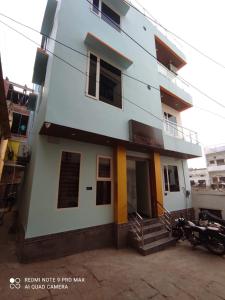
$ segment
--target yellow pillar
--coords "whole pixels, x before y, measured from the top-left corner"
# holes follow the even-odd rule
[[[127,208],[127,167],[126,154],[126,150],[124,146],[118,146],[115,150],[115,205],[115,223],[118,224],[122,224],[127,223],[127,213],[128,215]]]
[[[160,154],[158,153],[154,153],[153,156],[153,162],[155,178],[155,195],[157,203],[157,211],[158,215],[161,215],[163,212],[163,184],[161,172],[161,163]]]
[[[1,182],[2,173],[4,165],[4,161],[7,148],[8,140],[6,140],[2,139],[0,142],[0,180]]]

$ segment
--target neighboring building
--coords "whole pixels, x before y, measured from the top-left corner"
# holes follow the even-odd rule
[[[224,185],[225,185],[225,145],[217,145],[219,146],[214,146],[206,147],[205,150],[205,154],[206,158],[207,168],[209,175],[210,184],[219,185],[217,184]]]
[[[4,156],[4,167],[2,172],[1,185],[2,189],[1,190],[0,199],[6,199],[9,195],[16,194],[19,186],[22,182],[26,164],[29,162],[29,155],[30,157],[28,142],[28,137],[29,129],[32,125],[32,111],[30,111],[31,107],[30,107],[33,102],[36,95],[34,94],[32,89],[30,89],[26,86],[22,86],[18,84],[5,80],[5,85],[7,86],[6,93],[6,98],[7,106],[10,112],[10,129],[11,133],[6,145]]]
[[[186,64],[184,54],[145,18],[124,1],[93,1],[94,5],[82,0],[50,1],[47,5],[41,31],[43,35],[42,49],[38,49],[34,69],[33,82],[42,86],[32,148],[32,154],[23,197],[24,201],[20,211],[22,242],[20,254],[24,260],[64,255],[70,253],[114,244],[119,248],[127,243],[128,213],[136,212],[147,218],[157,218],[162,211],[162,206],[177,214],[191,207],[191,200],[187,198],[190,187],[187,163],[187,159],[201,156],[201,148],[198,143],[196,133],[182,127],[180,113],[192,106],[192,99],[187,86],[176,76],[176,72]],[[120,27],[127,32],[157,58],[158,62],[154,59],[124,34]],[[48,38],[49,36],[75,49],[75,52]],[[158,88],[158,90],[132,79],[133,76]]]
[[[8,139],[11,135],[10,130],[10,114],[7,105],[6,97],[7,93],[7,82],[4,81],[3,76],[1,61],[1,56],[0,59],[0,182],[4,165],[4,160],[6,149],[7,149]]]
[[[210,186],[210,183],[209,176],[207,168],[202,168],[196,169],[193,168],[189,169],[189,175],[191,186],[196,187],[206,187]]]

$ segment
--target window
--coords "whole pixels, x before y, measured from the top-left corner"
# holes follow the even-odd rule
[[[165,128],[166,131],[170,134],[174,136],[177,136],[178,135],[177,126],[177,121],[176,117],[166,112],[164,112]]]
[[[225,165],[225,163],[224,159],[217,159],[216,161],[217,165]]]
[[[11,130],[12,133],[17,135],[21,135],[25,136],[27,132],[27,128],[29,119],[29,116],[24,115],[17,113],[13,113],[13,120]]]
[[[92,11],[98,15],[100,15],[102,19],[114,28],[119,31],[120,31],[120,15],[119,15],[113,10],[103,2],[100,0],[93,0],[92,9]]]
[[[89,72],[87,90],[87,94],[92,97],[101,101],[117,107],[122,108],[122,96],[121,75],[121,71],[103,60],[94,55],[95,54],[90,53],[89,58]]]
[[[178,170],[177,166],[173,166],[169,165],[168,166],[164,166],[164,187],[165,191],[175,192],[180,191],[179,181]]]
[[[80,154],[77,153],[65,152],[63,150],[61,158],[60,177],[59,181],[58,202],[58,208],[78,207],[79,184],[80,164]]]
[[[210,160],[209,163],[210,164],[214,164],[216,162],[214,160]]]
[[[97,160],[97,179],[96,198],[96,205],[98,205],[111,204],[111,200],[112,182],[112,159],[109,157],[98,157]]]

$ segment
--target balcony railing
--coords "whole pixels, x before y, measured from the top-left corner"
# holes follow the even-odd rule
[[[158,69],[159,73],[160,73],[164,76],[170,80],[180,88],[187,92],[187,93],[191,92],[189,90],[190,88],[188,84],[184,81],[178,77],[177,76],[176,74],[168,69],[163,65],[159,62],[158,63]]]
[[[175,123],[164,119],[164,129],[165,133],[169,135],[177,138],[182,139],[188,142],[195,144],[199,144],[197,132],[191,130],[181,126]]]

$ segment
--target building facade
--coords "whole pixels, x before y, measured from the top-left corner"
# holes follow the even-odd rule
[[[207,168],[201,168],[197,169],[191,168],[193,169],[189,169],[189,175],[191,186],[196,187],[208,187],[210,186],[210,182],[209,175]]]
[[[32,152],[21,208],[21,257],[25,260],[48,256],[56,256],[113,244],[119,247],[126,245],[129,214],[136,212],[147,218],[157,218],[163,207],[172,212],[180,212],[191,207],[191,199],[186,197],[190,187],[187,163],[187,159],[201,156],[201,149],[198,143],[196,133],[182,127],[180,113],[192,106],[192,99],[187,87],[176,74],[186,63],[183,53],[141,14],[124,1],[90,1],[76,0],[58,1],[50,0],[47,5],[41,31],[43,36],[42,47],[38,49],[34,68],[33,83],[40,85],[39,106],[33,133]]]
[[[217,146],[205,147],[205,152],[207,168],[209,176],[210,184],[219,185],[224,185],[225,187],[225,145],[221,145]]]

